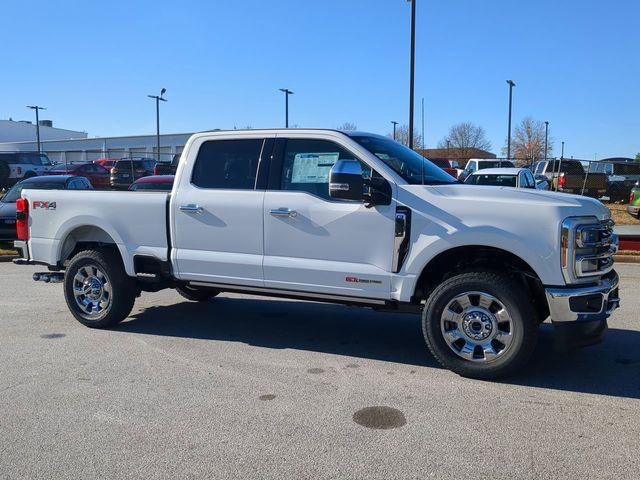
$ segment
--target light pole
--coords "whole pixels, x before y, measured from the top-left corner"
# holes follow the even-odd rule
[[[507,80],[509,87],[509,100],[508,123],[508,127],[507,150],[507,160],[511,159],[511,129],[512,107],[512,90],[515,84],[512,80]]]
[[[294,92],[286,88],[285,88],[278,89],[285,93],[285,128],[289,128],[289,116],[288,97],[289,95],[294,94]]]
[[[398,123],[397,121],[391,121],[391,122],[393,125],[393,140],[396,140],[396,127]]]
[[[27,108],[34,110],[35,110],[36,116],[36,135],[37,149],[39,155],[41,152],[41,146],[40,133],[39,126],[40,128],[39,119],[39,110],[46,110],[46,108],[41,106],[34,105],[32,106],[27,106]]]
[[[424,100],[424,96],[421,100],[421,147],[423,150],[423,155],[424,157],[425,141],[425,121]]]
[[[549,122],[547,121],[545,121],[545,143],[544,154],[544,158],[545,162],[547,160],[548,152],[548,130]]]
[[[166,91],[166,88],[162,88],[159,96],[157,95],[148,95],[149,98],[155,99],[156,103],[156,132],[157,154],[157,161],[160,162],[160,131],[159,108],[159,102],[162,101],[166,102],[167,101],[163,96]]]
[[[409,100],[409,127],[408,138],[409,148],[413,149],[414,143],[413,133],[414,125],[414,81],[415,59],[415,26],[416,4],[416,0],[408,0],[411,4],[411,25],[410,38],[411,36],[410,45],[410,77]]]

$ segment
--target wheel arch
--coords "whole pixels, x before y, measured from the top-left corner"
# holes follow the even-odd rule
[[[117,241],[117,237],[108,232],[100,226],[89,224],[80,224],[69,228],[65,234],[61,237],[57,257],[62,265],[69,261],[74,255],[80,251],[91,248],[102,248],[106,247],[111,248],[118,253],[128,273],[130,269],[133,271],[133,267],[128,265],[127,258],[127,253],[123,245]]]
[[[466,270],[471,270],[483,268],[501,273],[508,273],[518,278],[529,292],[537,314],[542,321],[548,317],[549,313],[543,284],[540,276],[530,264],[514,253],[498,247],[482,245],[467,245],[454,247],[443,251],[436,255],[422,268],[415,285],[413,297],[413,301],[419,301],[427,297],[430,291],[445,279],[457,273],[461,273]]]

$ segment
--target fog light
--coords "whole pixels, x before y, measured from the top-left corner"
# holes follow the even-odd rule
[[[571,311],[578,313],[599,313],[602,309],[603,296],[600,294],[593,294],[584,296],[572,297],[569,299],[569,303]]]

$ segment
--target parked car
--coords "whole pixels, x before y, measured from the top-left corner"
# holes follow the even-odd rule
[[[42,153],[32,152],[0,152],[0,189],[9,187],[21,180],[29,178],[43,174],[46,169],[51,163],[47,155]]]
[[[540,161],[535,164],[533,169],[536,176],[541,175],[545,175],[549,181],[551,189],[562,192],[575,194],[588,196],[594,198],[599,198],[606,194],[607,190],[607,176],[603,173],[592,172],[587,175],[581,162],[577,160],[565,159],[556,159],[554,160]]]
[[[629,196],[629,202],[627,206],[627,212],[632,216],[640,220],[640,184],[636,183],[632,189]]]
[[[478,170],[490,168],[512,168],[516,166],[512,162],[508,160],[494,159],[469,159],[463,171],[459,176],[459,180],[464,182],[467,176]]]
[[[458,173],[457,168],[453,167],[449,160],[443,159],[429,159],[430,161],[455,178],[458,178]]]
[[[607,177],[607,189],[606,194],[613,202],[628,199],[632,189],[636,183],[640,180],[640,162],[616,160],[617,161],[610,161],[592,162],[588,168],[589,174],[596,173],[604,173]]]
[[[526,168],[491,168],[474,172],[466,178],[465,183],[473,185],[487,185],[520,188],[530,188],[535,189],[548,190],[548,184],[545,182],[536,182],[530,170]]]
[[[92,163],[80,163],[78,164],[72,163],[54,165],[45,172],[45,175],[73,175],[85,177],[89,180],[94,189],[101,189],[99,190],[109,189],[110,185],[109,181],[110,177],[109,171],[105,168],[98,164]]]
[[[146,176],[153,175],[153,171],[155,164],[155,160],[143,158],[139,159],[132,159],[124,158],[118,160],[111,169],[110,176],[110,184],[113,189],[128,189],[130,185],[137,180]]]
[[[166,162],[160,161],[156,162],[153,173],[155,175],[175,175],[180,158],[180,154],[175,154],[170,162]]]
[[[606,333],[608,316],[619,306],[618,277],[612,265],[617,246],[609,209],[595,199],[551,193],[463,185],[412,150],[382,135],[317,129],[273,129],[267,130],[203,132],[193,135],[185,145],[185,161],[178,170],[172,192],[128,193],[106,192],[96,195],[83,192],[52,191],[45,195],[26,190],[18,207],[19,264],[43,264],[52,268],[45,280],[64,283],[63,290],[70,313],[81,323],[92,328],[111,328],[128,317],[140,292],[174,288],[189,300],[206,301],[225,291],[357,305],[383,310],[420,314],[426,342],[434,357],[445,367],[471,378],[494,378],[512,373],[526,364],[535,348],[538,325],[551,316],[559,347],[570,348],[599,342]]]
[[[174,175],[154,175],[141,178],[135,181],[128,189],[132,191],[171,191],[173,186],[174,179]]]
[[[110,170],[113,166],[119,159],[118,157],[110,157],[108,158],[104,158],[93,161],[92,163],[97,164],[103,167],[108,170]]]
[[[0,240],[16,240],[16,201],[21,197],[22,189],[39,190],[51,190],[55,189],[64,190],[84,190],[93,189],[87,178],[70,175],[56,175],[54,176],[43,176],[33,177],[21,181],[14,185],[0,200]]]

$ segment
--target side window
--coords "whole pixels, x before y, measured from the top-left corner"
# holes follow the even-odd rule
[[[477,168],[476,169],[476,165],[475,161],[470,161],[467,166],[467,170],[470,172],[475,172]]]
[[[519,180],[519,187],[522,188],[526,188],[529,186],[526,178],[524,172],[520,172],[518,176]]]
[[[535,173],[536,175],[540,175],[544,173],[546,162],[538,162],[537,167],[536,165]]]
[[[532,173],[527,171],[526,173],[525,171],[525,176],[528,182],[529,186],[529,188],[535,188],[536,185],[535,180]]]
[[[281,181],[281,190],[304,191],[324,199],[330,199],[328,188],[330,168],[339,160],[357,160],[355,156],[333,142],[325,140],[303,139],[288,139],[284,153]],[[370,169],[361,164],[365,176],[370,173]]]
[[[250,190],[254,189],[257,168],[263,144],[263,139],[243,139],[241,140],[214,140],[204,142],[200,148],[194,166],[192,177],[192,183],[200,188],[219,189],[245,189]]]

